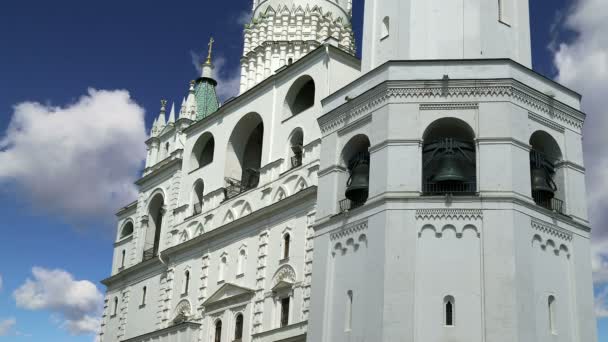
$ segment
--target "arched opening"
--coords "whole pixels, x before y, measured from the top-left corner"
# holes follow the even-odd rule
[[[124,250],[122,250],[121,253],[121,265],[120,267],[121,269],[124,268],[125,264],[126,255],[126,251]]]
[[[285,101],[285,109],[289,115],[286,116],[291,116],[299,114],[308,109],[314,106],[316,88],[314,80],[310,76],[306,75],[296,80],[288,91]]]
[[[215,323],[215,325],[214,342],[221,342],[222,326],[222,322],[223,321],[219,320]]]
[[[557,334],[556,319],[556,300],[554,296],[550,295],[548,298],[548,304],[549,326],[549,330],[553,335]]]
[[[281,299],[280,303],[281,307],[280,327],[284,327],[288,325],[289,325],[289,313],[290,301],[290,297],[286,297]]]
[[[244,274],[244,267],[246,257],[246,253],[245,249],[241,249],[239,253],[239,256],[237,270],[238,274]]]
[[[474,140],[475,136],[473,131],[468,124],[461,120],[453,118],[442,118],[431,124],[427,129],[424,136],[423,154],[422,158],[423,166],[423,194],[428,195],[442,195],[446,194],[465,195],[476,193],[476,152]]]
[[[303,147],[304,139],[303,132],[301,128],[296,128],[292,133],[289,140],[289,159],[291,163],[291,168],[296,168],[301,166],[303,161]]]
[[[290,233],[289,235],[288,233],[284,235],[283,240],[283,259],[285,259],[289,258],[290,250],[290,241],[291,243]]]
[[[444,315],[445,319],[444,324],[446,326],[454,326],[455,324],[455,302],[453,297],[451,296],[446,296],[444,299]]]
[[[371,145],[368,137],[364,135],[358,135],[350,139],[350,140],[345,146],[342,153],[342,164],[348,169],[348,177],[345,181],[345,195],[346,199],[340,202],[341,211],[346,211],[362,205],[367,201],[369,194],[370,153],[369,149]]]
[[[354,291],[351,290],[347,291],[346,306],[345,331],[347,332],[351,331],[352,327],[352,318],[353,298],[353,292]]]
[[[133,223],[130,221],[126,223],[121,230],[120,239],[125,238],[128,236],[132,235],[133,233],[134,228],[133,227]]]
[[[381,39],[383,39],[389,36],[390,32],[390,17],[387,16],[383,18],[382,25]]]
[[[224,281],[225,279],[225,274],[227,266],[227,259],[226,257],[222,257],[219,266],[219,271],[218,280],[220,281]]]
[[[256,113],[251,113],[244,116],[235,127],[229,140],[226,158],[226,197],[231,198],[247,190],[257,187],[259,179],[263,146],[264,128],[261,116]]]
[[[188,294],[189,290],[190,280],[190,273],[187,269],[184,274],[184,281],[182,294]]]
[[[148,226],[146,231],[146,235],[143,260],[144,258],[144,261],[155,257],[158,255],[160,242],[164,212],[164,197],[160,194],[156,194],[150,202],[148,213]]]
[[[240,314],[237,314],[235,321],[235,341],[239,341],[242,339],[243,331],[243,315],[239,313]]]
[[[194,184],[192,200],[193,211],[192,215],[197,215],[202,213],[203,200],[204,192],[204,185],[203,181],[199,179]]]
[[[142,289],[142,297],[141,304],[143,307],[146,303],[147,292],[147,288],[145,285]]]
[[[564,176],[563,169],[557,166],[562,159],[562,153],[555,139],[549,133],[542,131],[537,131],[531,136],[530,141],[531,148],[530,155],[530,163],[531,183],[532,197],[537,205],[552,210],[559,212],[563,212],[564,185]]]
[[[191,158],[191,169],[193,170],[204,167],[212,163],[214,158],[214,154],[215,144],[213,134],[206,132],[199,137],[193,148]]]
[[[118,310],[118,297],[114,297],[113,303],[112,316],[115,316],[117,314]]]

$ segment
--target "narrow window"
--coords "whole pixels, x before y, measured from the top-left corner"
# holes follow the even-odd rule
[[[453,297],[451,296],[446,296],[444,300],[444,306],[445,320],[444,325],[447,326],[454,326],[454,320],[455,302]]]
[[[114,297],[114,304],[112,314],[112,316],[115,316],[117,314],[118,308],[118,297]]]
[[[382,25],[382,32],[381,39],[383,39],[389,36],[390,32],[390,17],[386,16],[383,20]]]
[[[121,268],[124,268],[125,264],[125,260],[126,252],[125,250],[122,250],[121,263]]]
[[[189,290],[190,274],[190,272],[188,271],[186,271],[185,274],[183,290],[183,294],[187,294]]]
[[[244,249],[239,252],[238,267],[237,267],[239,275],[244,273],[244,266],[246,255],[246,253]]]
[[[289,234],[285,234],[284,238],[283,255],[283,259],[285,259],[289,258],[290,248],[290,236]]]
[[[243,316],[242,314],[238,314],[236,318],[235,327],[235,340],[239,341],[242,339],[243,329]]]
[[[281,314],[280,327],[284,327],[288,325],[289,323],[289,313],[290,299],[291,298],[288,297],[281,299]]]
[[[147,288],[145,285],[142,290],[142,299],[141,304],[143,307],[146,303],[147,289]]]
[[[225,272],[227,261],[226,257],[223,257],[221,260],[219,267],[219,281],[223,281],[225,278]]]
[[[293,58],[289,58],[288,61],[288,65],[292,65],[293,63]]]
[[[170,145],[168,141],[165,145],[165,154],[168,158],[169,154]]]
[[[552,295],[548,297],[548,306],[549,320],[549,324],[550,332],[555,335],[557,334],[555,318],[556,314],[556,302],[555,297]]]
[[[499,21],[503,21],[504,10],[503,7],[503,0],[498,0],[498,15]]]
[[[345,324],[345,331],[348,331],[347,332],[351,331],[352,325],[352,313],[353,297],[353,293],[350,289],[347,293],[346,313]]]
[[[221,320],[218,320],[215,325],[215,333],[214,342],[221,342],[222,324]]]

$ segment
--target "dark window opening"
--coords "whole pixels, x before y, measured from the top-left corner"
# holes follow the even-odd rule
[[[281,317],[280,326],[283,327],[287,326],[289,323],[289,313],[290,299],[291,298],[288,297],[281,299]]]
[[[453,326],[454,324],[454,309],[453,305],[454,305],[451,299],[447,299],[445,303],[445,325],[448,326]]]
[[[240,314],[238,316],[237,314],[235,325],[235,340],[239,341],[242,339],[243,329],[243,316],[244,315]]]
[[[221,342],[222,327],[222,323],[221,320],[218,320],[215,325],[215,329],[214,342]]]
[[[289,258],[290,248],[290,236],[289,234],[285,234],[284,238],[283,259],[285,259]]]

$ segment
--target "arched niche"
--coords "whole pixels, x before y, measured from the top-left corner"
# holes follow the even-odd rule
[[[200,179],[198,179],[194,184],[192,194],[192,210],[193,210],[192,214],[195,215],[202,213],[203,202],[204,194],[204,182]]]
[[[446,194],[463,195],[476,193],[477,189],[476,178],[476,159],[475,136],[473,129],[465,122],[456,118],[447,117],[436,120],[428,126],[423,136],[422,175],[423,175],[422,184],[423,193],[427,195],[442,195]]]
[[[214,158],[215,145],[215,141],[213,135],[209,132],[205,132],[198,138],[192,150],[191,158],[191,169],[193,170],[204,167],[212,163]]]
[[[537,205],[563,213],[563,201],[565,198],[565,189],[564,170],[560,163],[563,159],[562,152],[556,140],[548,133],[544,131],[536,131],[531,135],[529,143],[531,148],[530,157],[531,195]]]
[[[129,220],[123,225],[120,231],[120,239],[126,238],[127,237],[133,234],[134,228],[133,222]]]
[[[291,116],[299,114],[308,109],[314,106],[316,93],[316,88],[315,83],[312,77],[306,75],[297,79],[290,88],[286,96],[285,103],[285,109],[287,116]]]
[[[340,203],[342,211],[352,209],[365,203],[367,200],[369,193],[370,156],[369,149],[371,145],[368,137],[362,133],[351,138],[344,146],[341,155],[341,165],[346,168],[347,172],[341,179],[340,183],[344,185],[344,195],[347,201]]]
[[[262,156],[264,136],[264,126],[263,121],[260,115],[256,113],[250,113],[241,118],[233,130],[230,137],[227,148],[225,174],[227,178],[228,186],[238,186],[237,193],[253,188],[258,187]]]
[[[160,240],[163,222],[164,210],[164,196],[160,193],[156,193],[149,202],[148,209],[148,226],[146,230],[146,236],[144,250],[144,260],[150,259],[158,255],[160,244]]]
[[[288,153],[287,151],[288,158],[288,162],[291,168],[296,168],[302,165],[303,159],[303,152],[304,138],[303,129],[299,128],[294,129],[290,135],[288,145]]]

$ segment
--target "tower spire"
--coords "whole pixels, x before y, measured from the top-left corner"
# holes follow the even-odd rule
[[[213,45],[215,41],[213,37],[211,37],[209,42],[208,45],[208,55],[205,64],[211,64],[212,62],[212,53]]]
[[[208,44],[208,54],[205,62],[201,64],[202,73],[200,78],[196,82],[194,89],[194,97],[196,101],[196,106],[197,108],[195,117],[192,119],[199,120],[213,113],[219,108],[219,102],[216,91],[217,82],[214,78],[214,67],[212,60],[213,47],[215,40],[211,37]]]

